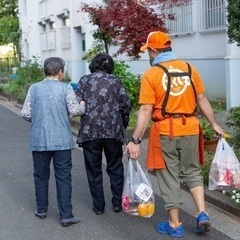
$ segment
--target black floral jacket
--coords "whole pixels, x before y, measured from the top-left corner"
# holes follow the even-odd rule
[[[125,136],[124,129],[126,129],[128,125],[131,106],[129,98],[123,85],[121,80],[114,75],[98,71],[84,76],[79,80],[77,89],[76,94],[79,100],[84,100],[86,105],[86,109],[85,114],[81,116],[79,129],[77,143],[81,146],[82,142],[105,138],[110,139],[108,138],[115,139],[123,143],[125,142]]]

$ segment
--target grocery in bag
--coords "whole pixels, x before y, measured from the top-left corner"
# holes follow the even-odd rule
[[[240,189],[240,164],[233,150],[224,138],[220,138],[217,146],[213,161],[212,162],[209,175],[209,187],[208,185],[209,190],[229,190]]]
[[[131,215],[145,217],[151,217],[155,210],[155,201],[154,194],[152,188],[151,183],[146,173],[142,169],[138,161],[136,160],[129,159],[128,163],[127,174],[125,180],[122,198],[122,207],[125,212]]]

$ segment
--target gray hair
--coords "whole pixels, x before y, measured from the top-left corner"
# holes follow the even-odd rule
[[[53,76],[57,75],[60,70],[64,71],[64,69],[65,63],[63,59],[58,57],[49,57],[51,58],[47,58],[44,63],[44,72],[46,76]]]

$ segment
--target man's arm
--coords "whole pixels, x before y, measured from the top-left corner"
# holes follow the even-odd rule
[[[224,130],[220,127],[215,118],[213,110],[205,94],[203,93],[197,95],[197,99],[198,105],[201,110],[201,111],[210,123],[215,132],[221,136],[224,136]]]
[[[138,115],[136,127],[133,133],[133,137],[135,138],[139,138],[141,139],[145,132],[148,126],[152,113],[153,105],[141,105],[141,106],[138,112]],[[134,142],[130,141],[126,147],[124,153],[129,153],[130,158],[135,159],[137,159],[140,155],[140,144],[135,144]]]

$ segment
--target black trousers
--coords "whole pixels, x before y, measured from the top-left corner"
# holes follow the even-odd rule
[[[123,189],[124,179],[124,170],[122,160],[123,155],[122,144],[114,139],[98,139],[93,141],[83,142],[83,150],[85,162],[85,166],[89,185],[90,190],[93,201],[93,205],[96,209],[100,210],[104,210],[105,206],[105,202],[103,185],[102,168],[102,154],[104,150],[107,165],[106,170],[108,175],[110,179],[110,183],[112,195],[112,202],[113,206],[121,206],[122,193]]]
[[[49,189],[50,169],[51,160],[53,160],[53,164],[56,182],[57,198],[58,207],[60,215],[60,219],[68,219],[73,217],[71,200],[72,194],[72,188],[71,175],[72,165],[71,150],[64,150],[60,151],[41,151],[43,152],[34,151],[32,152],[34,167],[34,173],[35,193],[36,197],[37,209],[38,213],[47,213],[48,207],[48,193]]]

